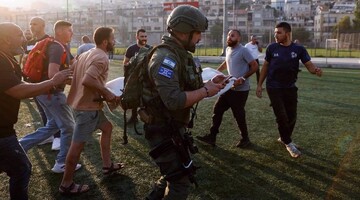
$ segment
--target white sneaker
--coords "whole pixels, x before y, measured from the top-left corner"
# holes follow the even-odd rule
[[[294,144],[295,143],[288,143],[290,144],[286,145],[285,144],[286,148],[292,157],[296,158],[300,156],[301,154],[301,153],[296,147]]]
[[[50,143],[52,143],[54,139],[54,136],[50,136],[50,137],[39,143],[38,144],[38,145],[42,145]]]
[[[284,145],[286,145],[281,139],[281,137],[280,137],[276,140],[279,142]],[[302,148],[293,142],[292,143],[296,148],[300,149]]]
[[[58,164],[56,160],[55,163],[54,167],[51,169],[52,172],[57,173],[64,173],[65,169],[65,164]],[[76,171],[81,168],[82,165],[81,164],[77,164],[75,170]]]
[[[60,150],[60,138],[54,138],[52,144],[52,148],[51,149],[55,151],[58,150]]]

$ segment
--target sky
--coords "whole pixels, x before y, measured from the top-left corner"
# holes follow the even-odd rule
[[[26,7],[30,6],[31,3],[35,1],[36,0],[0,0],[0,6],[3,7],[15,8],[20,7]]]

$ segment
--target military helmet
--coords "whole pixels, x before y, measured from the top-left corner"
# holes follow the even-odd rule
[[[169,29],[184,33],[189,33],[193,31],[195,31],[204,32],[208,27],[208,21],[207,19],[196,7],[188,5],[180,5],[175,8],[170,14],[167,20],[168,31]]]

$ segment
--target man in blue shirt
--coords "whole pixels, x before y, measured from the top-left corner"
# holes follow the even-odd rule
[[[276,119],[280,136],[278,140],[284,144],[292,157],[298,158],[301,154],[296,145],[292,141],[291,136],[296,122],[297,112],[297,91],[298,89],[295,84],[297,80],[297,75],[299,71],[299,59],[302,62],[310,73],[315,74],[320,77],[322,74],[322,70],[314,65],[311,61],[311,59],[307,51],[304,47],[294,43],[291,40],[291,27],[287,22],[282,22],[276,25],[274,37],[275,37],[276,43],[270,44],[267,49],[264,63],[262,68],[256,93],[260,99],[262,96],[262,85],[266,77],[266,87]]]
[[[78,47],[77,52],[77,56],[78,56],[83,53],[91,49],[96,47],[96,46],[93,42],[92,44],[90,39],[87,35],[83,35],[85,36],[82,36],[82,40],[83,44]]]

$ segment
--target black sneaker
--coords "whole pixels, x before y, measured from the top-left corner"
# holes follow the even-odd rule
[[[216,146],[216,136],[209,134],[207,134],[203,136],[196,136],[197,139],[210,145],[214,147]]]
[[[249,146],[251,143],[249,139],[241,139],[236,145],[236,147],[240,148],[244,148]]]

